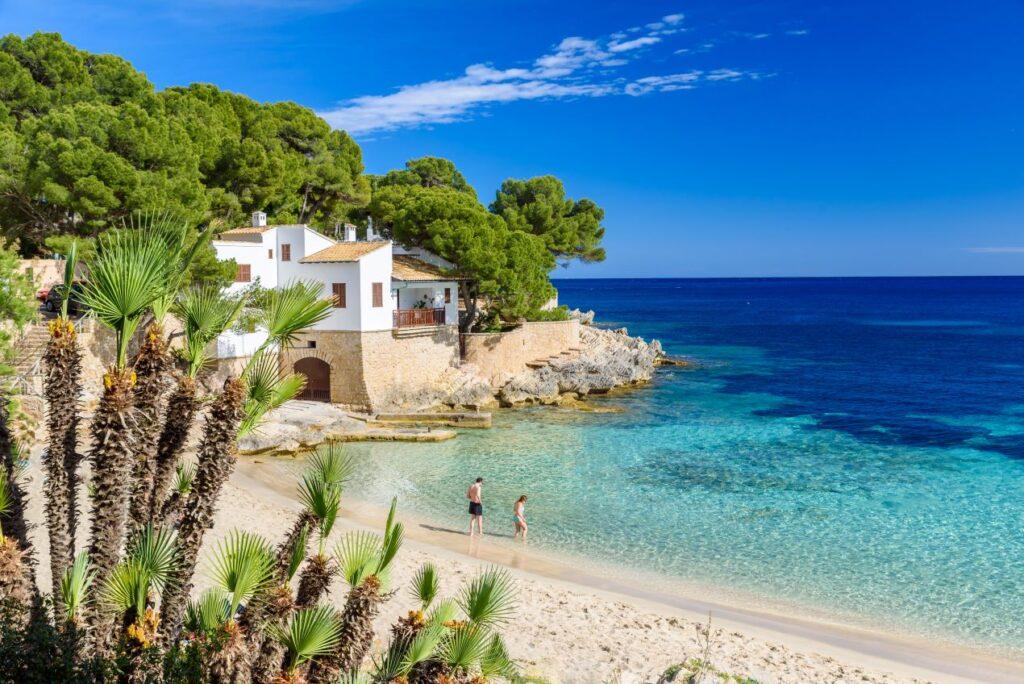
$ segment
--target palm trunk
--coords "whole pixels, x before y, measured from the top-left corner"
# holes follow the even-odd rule
[[[27,627],[30,617],[30,611],[33,601],[33,593],[30,570],[25,553],[18,542],[12,537],[0,537],[0,625],[7,625],[21,629]]]
[[[132,492],[129,507],[130,538],[134,536],[143,529],[149,519],[156,469],[155,453],[160,429],[160,412],[165,380],[164,375],[170,365],[168,346],[159,323],[154,322],[147,331],[145,340],[139,350],[134,366],[137,377],[135,388],[136,437],[132,470]]]
[[[17,477],[18,471],[18,454],[15,442],[9,426],[9,394],[0,390],[0,466],[4,468],[10,501],[9,509],[0,519],[0,529],[3,535],[14,540],[23,555],[25,563],[29,566],[33,564],[31,553],[32,549],[28,533],[29,528],[25,515],[25,494]],[[29,584],[33,593],[35,592],[34,573],[28,572]]]
[[[91,428],[93,443],[91,454],[93,494],[89,556],[95,570],[95,586],[103,586],[120,558],[125,532],[134,431],[133,392],[136,374],[129,369],[111,368],[104,376],[104,393],[95,414]],[[101,612],[94,608],[89,611],[89,622],[95,628],[101,621]]]
[[[289,532],[277,548],[275,570],[277,581],[283,584],[288,582],[288,570],[294,549],[300,538],[316,521],[314,514],[307,509],[303,509],[298,516]]]
[[[315,605],[327,592],[331,581],[337,573],[336,567],[332,566],[328,557],[318,554],[309,558],[301,575],[296,597],[296,606],[298,610]]]
[[[153,524],[162,524],[163,518],[162,511],[178,459],[185,445],[198,408],[196,381],[187,375],[179,379],[177,387],[168,400],[165,422],[158,443],[156,453],[155,471],[150,499],[149,522]]]
[[[77,452],[78,400],[80,392],[81,355],[78,349],[74,324],[66,319],[57,319],[50,324],[50,337],[44,357],[46,370],[44,391],[47,403],[48,444],[42,458],[45,472],[45,506],[50,547],[50,560],[52,584],[55,592],[66,568],[72,564],[74,555],[74,537],[77,519],[77,468],[80,458]]]
[[[183,495],[177,491],[173,491],[165,500],[155,524],[173,529],[179,525],[185,504],[187,500],[187,495]]]
[[[163,623],[162,637],[167,644],[176,640],[180,631],[197,559],[205,531],[212,526],[215,505],[221,489],[235,467],[237,433],[242,418],[245,395],[245,382],[240,379],[230,379],[225,382],[224,389],[214,403],[206,420],[203,438],[198,453],[198,468],[189,497],[186,502],[178,532],[179,564],[173,580],[166,589],[161,610]]]
[[[247,608],[243,620],[247,625],[247,635],[253,660],[252,673],[253,684],[269,684],[280,674],[285,660],[286,650],[282,644],[267,633],[268,626],[284,627],[294,608],[294,603],[291,591],[287,584],[281,584],[256,604]]]
[[[384,599],[380,592],[381,587],[379,579],[375,576],[370,576],[359,586],[351,588],[341,618],[342,626],[340,644],[330,653],[313,661],[310,668],[308,679],[311,684],[324,684],[335,681],[340,674],[359,668],[370,649],[374,637],[373,622],[380,609]]]

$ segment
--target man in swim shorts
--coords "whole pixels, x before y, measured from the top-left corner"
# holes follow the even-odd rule
[[[475,522],[480,536],[483,536],[483,521],[482,491],[483,477],[478,477],[472,485],[468,488],[466,496],[469,500],[469,507],[470,521],[469,536],[473,537],[474,524]]]

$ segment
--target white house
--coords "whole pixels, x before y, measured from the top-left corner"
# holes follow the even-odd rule
[[[238,293],[257,279],[263,287],[274,288],[296,280],[319,283],[325,295],[333,297],[334,307],[329,317],[315,327],[320,330],[355,331],[375,331],[424,326],[458,325],[458,282],[443,272],[451,264],[423,250],[407,250],[382,239],[357,240],[354,226],[345,225],[343,241],[336,241],[304,225],[267,226],[265,213],[255,212],[251,226],[224,231],[213,243],[219,259],[235,259],[237,266],[236,280],[230,289]]]
[[[424,250],[406,249],[369,234],[368,240],[357,240],[355,226],[345,225],[343,240],[333,240],[304,225],[267,225],[265,213],[255,212],[251,225],[219,233],[213,244],[219,259],[234,259],[237,265],[236,281],[229,290],[239,292],[255,281],[270,289],[298,280],[320,284],[325,297],[331,297],[334,305],[328,318],[301,334],[298,344],[278,352],[282,370],[301,372],[309,379],[302,397],[366,407],[395,388],[428,383],[459,361],[458,314],[458,282],[445,272],[451,264]],[[218,339],[218,358],[247,357],[266,337],[259,331],[246,334],[227,333]]]

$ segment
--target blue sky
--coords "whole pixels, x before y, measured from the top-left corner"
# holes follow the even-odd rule
[[[572,197],[591,197],[606,209],[608,259],[604,264],[572,267],[560,276],[708,276],[1024,274],[1024,46],[1020,39],[1024,5],[1018,0],[873,2],[772,0],[725,2],[567,2],[512,0],[206,0],[113,2],[0,0],[0,32],[56,31],[84,50],[122,54],[161,87],[202,81],[265,101],[295,100],[350,131],[362,146],[368,171],[384,172],[417,155],[439,155],[453,159],[487,202],[503,178],[552,173],[563,178]]]

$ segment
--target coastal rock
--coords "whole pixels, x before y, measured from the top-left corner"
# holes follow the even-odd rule
[[[574,309],[568,312],[569,318],[579,320],[582,325],[589,326],[593,324],[595,318],[595,314],[594,310],[582,311],[579,309]]]
[[[347,437],[368,431],[365,422],[353,418],[345,411],[333,404],[305,401],[291,401],[270,413],[259,427],[251,433],[241,438],[238,443],[239,452],[243,454],[268,453],[292,453],[334,438]]]
[[[656,341],[649,343],[638,337],[630,337],[621,332],[585,327],[580,330],[580,351],[577,355],[554,360],[544,367],[521,372],[500,388],[498,395],[501,405],[510,406],[535,403],[546,404],[558,403],[561,395],[571,393],[577,397],[608,392],[617,387],[636,385],[650,381],[659,359],[663,356],[661,345]]]
[[[478,410],[494,406],[495,402],[493,389],[480,375],[474,366],[467,364],[460,367],[447,369],[433,384],[406,390],[396,390],[392,395],[381,400],[375,408],[380,412],[425,411],[440,407]]]

